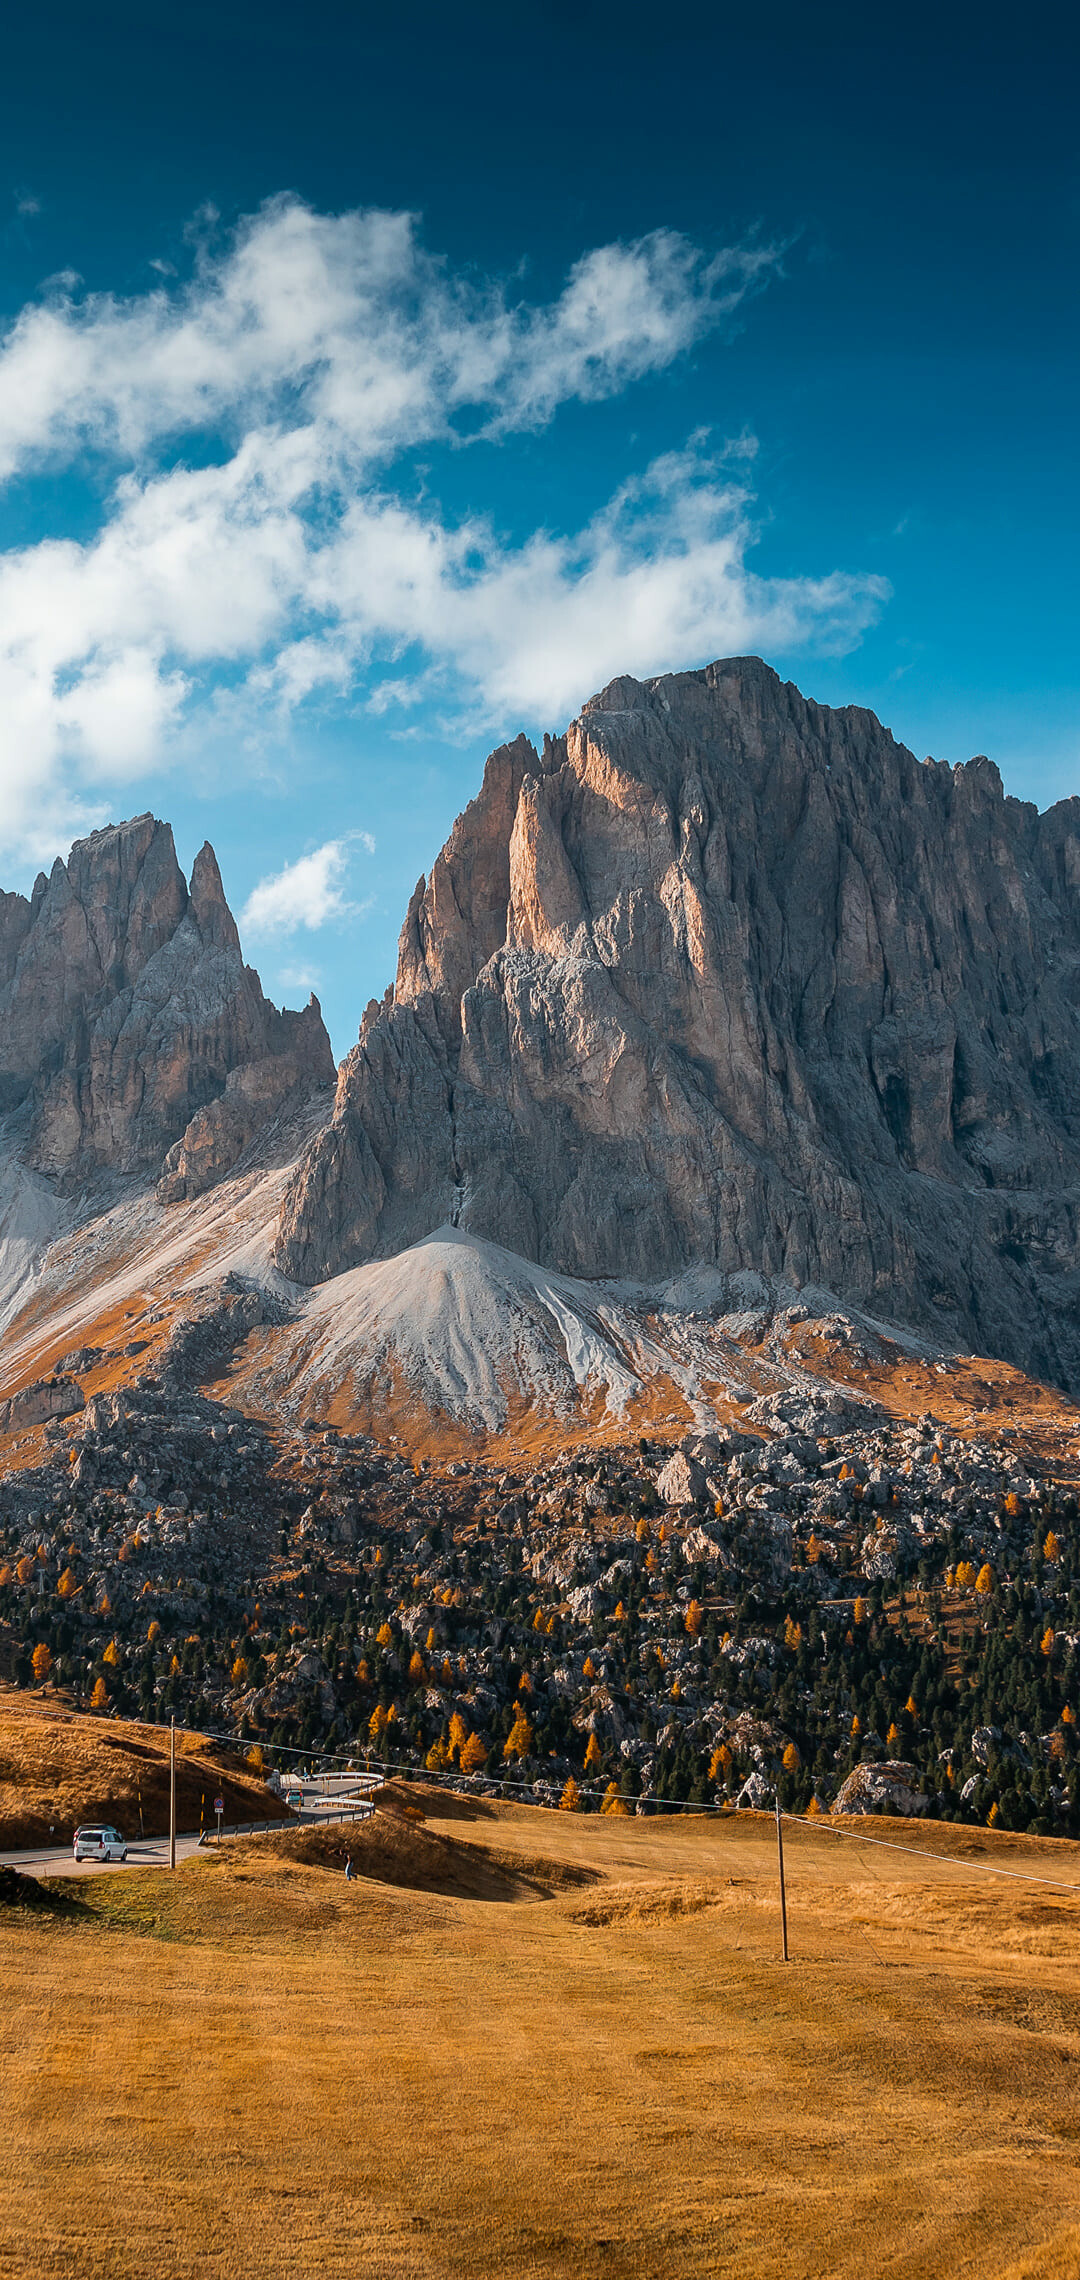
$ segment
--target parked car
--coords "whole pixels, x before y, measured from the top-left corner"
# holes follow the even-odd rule
[[[126,1861],[128,1854],[126,1843],[121,1833],[110,1824],[79,1827],[74,1834],[73,1851],[75,1861],[90,1861],[105,1862]]]

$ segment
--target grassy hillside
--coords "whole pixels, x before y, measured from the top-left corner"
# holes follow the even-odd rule
[[[108,1818],[129,1837],[167,1833],[169,1810],[169,1733],[163,1727],[70,1713],[62,1703],[53,1708],[11,1690],[0,1690],[0,1850],[69,1840],[78,1823]],[[197,1831],[204,1800],[207,1827],[214,1825],[213,1802],[216,1793],[224,1796],[226,1821],[278,1818],[285,1813],[258,1773],[239,1756],[221,1756],[191,1736],[177,1735],[177,1828]]]
[[[5,2159],[0,2187],[0,2276],[102,2280],[212,2272],[226,2280],[371,2274],[381,2280],[563,2280],[596,2272],[621,2280],[892,2275],[898,2280],[1074,2280],[1080,2264],[1080,1959],[1077,1896],[979,1875],[980,1864],[1080,1882],[1080,1847],[887,1822],[860,1830],[927,1848],[925,1859],[884,1852],[821,1831],[790,1832],[791,1965],[779,1963],[774,1837],[767,1821],[606,1820],[433,1798],[408,1815],[401,1792],[364,1830],[293,1832],[195,1857],[173,1876],[126,1870],[78,1887],[78,1908],[50,1917],[9,1908],[0,1918],[0,2069],[5,2087]],[[965,1869],[934,1860],[952,1844],[969,1855]],[[350,1885],[340,1871],[346,1841],[360,1872]]]

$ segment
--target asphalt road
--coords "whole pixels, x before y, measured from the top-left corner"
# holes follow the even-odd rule
[[[75,1862],[71,1843],[59,1847],[0,1852],[0,1866],[10,1866],[24,1873],[39,1876],[71,1875],[78,1878],[115,1873],[122,1863]],[[169,1843],[167,1836],[129,1842],[127,1867],[168,1867]],[[178,1861],[187,1857],[199,1848],[199,1838],[196,1834],[177,1836],[176,1851]]]
[[[115,1873],[123,1864],[119,1862],[76,1862],[69,1842],[65,1845],[0,1852],[0,1866],[10,1866],[24,1873],[40,1876],[70,1875],[80,1877]],[[169,1850],[168,1837],[128,1841],[128,1866],[168,1868]],[[305,1807],[290,1822],[280,1823],[278,1827],[337,1820],[343,1805],[352,1802],[335,1798],[323,1799],[305,1798]],[[193,1833],[176,1836],[176,1855],[178,1863],[199,1849],[199,1835]],[[347,1819],[340,1823],[344,1833],[350,1825]],[[212,1826],[208,1842],[215,1841]]]

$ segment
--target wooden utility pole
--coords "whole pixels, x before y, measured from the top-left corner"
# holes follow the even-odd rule
[[[176,1793],[175,1770],[175,1716],[170,1718],[170,1820],[169,1824],[170,1856],[169,1863],[170,1869],[175,1870],[176,1862]]]
[[[786,1964],[789,1960],[788,1949],[786,1898],[781,1809],[778,1793],[775,1802],[782,1937],[782,1959]]]

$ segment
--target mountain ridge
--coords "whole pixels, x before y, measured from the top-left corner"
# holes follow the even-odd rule
[[[301,1012],[277,1011],[265,997],[255,971],[245,965],[213,850],[204,843],[187,883],[178,863],[170,827],[147,814],[91,834],[37,879],[31,898],[8,894],[0,900],[0,1112],[6,1112],[20,1158],[29,1169],[66,1185],[99,1171],[163,1176],[166,1195],[180,1199],[221,1174],[253,1135],[261,1112],[306,1086],[333,1081],[333,1060],[316,999]]]
[[[1006,795],[993,762],[920,762],[865,710],[816,706],[757,659],[729,659],[693,673],[614,681],[539,753],[522,737],[491,755],[480,790],[408,906],[393,994],[367,1008],[357,1045],[340,1068],[335,1108],[286,1193],[275,1255],[284,1273],[306,1284],[403,1248],[445,1221],[565,1273],[655,1278],[700,1262],[824,1285],[851,1302],[1068,1385],[1080,1385],[1080,1117],[1080,799],[1039,811]]]

